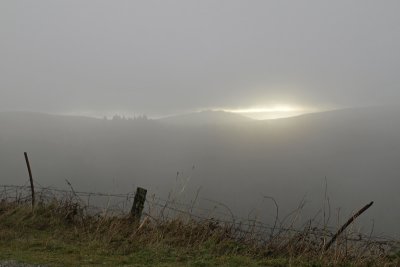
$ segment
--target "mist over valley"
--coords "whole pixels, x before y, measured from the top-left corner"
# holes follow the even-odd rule
[[[188,202],[194,199],[198,190],[199,194],[196,205],[210,207],[209,199],[224,203],[235,215],[247,218],[252,216],[271,224],[275,208],[264,196],[274,197],[279,205],[281,216],[290,213],[304,200],[305,205],[301,212],[301,223],[317,215],[323,208],[326,182],[330,205],[331,225],[337,225],[337,215],[343,220],[369,201],[375,201],[374,207],[362,217],[358,225],[365,231],[369,231],[373,219],[376,233],[399,234],[397,226],[400,216],[398,212],[400,200],[398,192],[400,167],[398,163],[400,156],[400,109],[392,107],[377,107],[339,110],[305,115],[291,118],[261,121],[248,119],[240,115],[224,112],[208,111],[153,120],[141,117],[133,120],[116,116],[112,119],[97,119],[86,117],[51,115],[42,113],[0,112],[0,143],[1,181],[6,184],[27,185],[28,181],[22,153],[27,150],[31,158],[35,180],[40,185],[67,189],[66,178],[76,189],[94,192],[123,193],[133,191],[137,185],[147,188],[150,194],[165,197],[174,192],[180,201]]]

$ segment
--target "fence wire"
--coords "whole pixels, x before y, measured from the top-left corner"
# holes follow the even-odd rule
[[[331,238],[336,228],[325,226],[321,228],[314,225],[312,219],[300,228],[278,224],[271,225],[256,219],[243,218],[236,216],[222,203],[214,202],[214,208],[210,209],[198,206],[195,202],[190,204],[181,202],[173,198],[167,199],[155,196],[151,196],[146,199],[144,215],[160,221],[172,220],[177,218],[205,222],[211,225],[228,227],[236,233],[237,238],[253,238],[253,240],[260,242],[267,242],[279,236],[283,236],[303,240],[307,238],[309,242],[315,241],[324,242]],[[92,215],[123,216],[128,215],[132,206],[135,194],[136,193],[132,192],[117,194],[97,192],[75,191],[72,187],[68,190],[36,185],[35,188],[36,199],[37,203],[49,203],[52,201],[74,201],[81,205],[87,214]],[[399,242],[388,237],[362,233],[354,231],[347,231],[340,242],[346,242],[359,243],[363,246],[377,245],[383,249],[388,250],[399,247]],[[6,185],[0,185],[0,202],[30,203],[31,199],[31,190],[30,186]]]

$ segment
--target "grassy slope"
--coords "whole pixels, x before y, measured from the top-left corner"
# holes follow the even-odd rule
[[[266,256],[266,251],[255,247],[251,244],[240,243],[230,238],[224,237],[223,231],[217,230],[210,231],[209,227],[202,224],[193,223],[189,224],[178,221],[165,222],[156,226],[144,224],[138,230],[129,220],[121,218],[96,218],[80,217],[73,206],[65,206],[61,207],[57,205],[42,207],[37,207],[33,214],[27,206],[13,206],[0,204],[0,260],[7,260],[11,259],[27,263],[46,264],[50,266],[96,266],[100,265],[109,266],[290,266],[322,266],[324,261],[314,257],[308,259],[304,256],[289,255],[284,253]],[[343,261],[329,263],[328,265],[343,266],[350,266],[351,262]]]
[[[90,266],[95,265],[118,266],[209,266],[217,265],[224,266],[260,266],[271,265],[276,266],[283,265],[285,261],[272,259],[271,260],[259,259],[245,253],[232,253],[225,249],[235,244],[218,244],[211,238],[195,245],[188,246],[169,240],[170,236],[157,241],[153,235],[148,241],[140,235],[134,241],[129,238],[125,240],[120,236],[111,236],[104,234],[105,229],[113,230],[113,225],[104,221],[100,224],[92,225],[87,221],[86,230],[83,225],[73,222],[68,222],[68,217],[63,214],[50,213],[48,208],[38,208],[33,215],[28,207],[18,207],[10,209],[3,210],[0,219],[0,260],[13,259],[22,262],[48,264],[52,266]],[[117,225],[122,228],[122,224]]]

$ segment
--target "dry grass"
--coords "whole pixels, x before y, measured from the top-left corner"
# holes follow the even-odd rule
[[[400,264],[399,259],[388,244],[371,240],[361,242],[347,238],[340,238],[334,246],[326,252],[322,249],[326,241],[322,230],[314,228],[310,224],[300,231],[274,229],[275,234],[260,239],[259,233],[250,227],[244,228],[234,223],[222,222],[211,219],[201,219],[186,215],[177,216],[170,219],[165,218],[161,213],[144,216],[141,222],[135,222],[128,216],[114,216],[105,214],[89,215],[81,203],[73,199],[53,199],[37,204],[33,211],[28,203],[3,200],[0,204],[0,249],[6,252],[1,255],[0,259],[13,259],[39,263],[45,263],[57,266],[96,265],[100,264],[111,265],[142,266],[148,265],[161,266],[186,265],[201,266],[224,265],[231,266],[356,266],[396,266]],[[61,261],[55,260],[61,256]],[[94,262],[87,262],[89,258]]]

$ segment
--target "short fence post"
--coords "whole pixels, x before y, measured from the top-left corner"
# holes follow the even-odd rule
[[[31,192],[32,198],[31,197],[32,203],[32,209],[34,208],[35,204],[35,194],[33,180],[32,173],[28,157],[27,152],[24,152],[25,159],[29,175],[31,188]]]
[[[147,190],[143,188],[139,187],[137,187],[136,193],[134,199],[133,205],[131,210],[131,214],[132,218],[136,221],[140,221],[141,216],[144,208],[144,204],[146,199]]]

